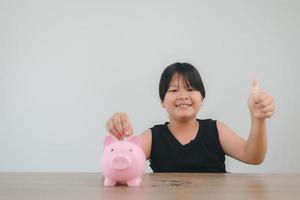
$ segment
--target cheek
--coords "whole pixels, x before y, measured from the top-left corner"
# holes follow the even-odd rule
[[[199,98],[199,96],[195,96],[193,99],[193,104],[199,106],[201,106],[203,102],[202,101],[201,95]]]
[[[172,101],[173,103],[175,99],[176,101],[176,98],[172,97],[174,96],[169,95],[167,96],[166,96],[163,103],[165,106],[172,103]]]

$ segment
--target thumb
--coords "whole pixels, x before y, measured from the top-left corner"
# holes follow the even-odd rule
[[[129,136],[133,134],[133,129],[131,124],[129,123],[125,130],[125,136]]]
[[[254,81],[253,79],[252,86],[252,94],[257,94],[259,91],[259,82],[256,78]]]

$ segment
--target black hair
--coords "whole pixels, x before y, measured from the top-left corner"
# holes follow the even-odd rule
[[[205,90],[202,79],[197,69],[192,65],[188,63],[179,63],[177,62],[166,67],[163,72],[160,79],[159,86],[159,94],[161,101],[163,101],[165,97],[165,95],[168,90],[170,82],[174,74],[178,73],[176,74],[182,75],[186,86],[190,86],[201,93],[201,94],[204,100],[205,96]]]

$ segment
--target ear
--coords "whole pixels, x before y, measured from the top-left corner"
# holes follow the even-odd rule
[[[140,147],[142,147],[142,141],[140,137],[138,136],[131,136],[126,140],[133,143]]]
[[[117,137],[116,139],[113,135],[107,135],[104,139],[104,147],[105,147],[112,143],[117,141]]]

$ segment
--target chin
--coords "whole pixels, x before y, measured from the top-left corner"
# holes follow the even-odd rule
[[[195,119],[195,117],[194,116],[186,115],[187,116],[182,115],[180,116],[175,117],[178,118],[176,119],[183,122]]]

